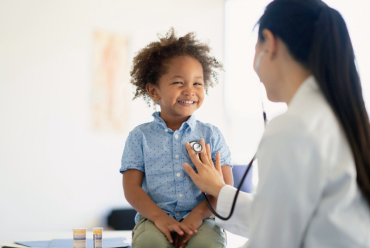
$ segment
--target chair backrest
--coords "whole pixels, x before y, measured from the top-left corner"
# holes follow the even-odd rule
[[[234,187],[238,187],[243,176],[247,168],[247,165],[234,165],[232,171],[234,182]],[[252,164],[252,167],[249,172],[241,188],[241,191],[249,193],[252,193],[253,191],[253,187],[252,180],[254,168]]]
[[[135,227],[135,223],[134,219],[137,212],[133,208],[129,208],[127,209],[114,209],[109,215],[107,219],[107,223],[109,227],[113,228],[115,230],[131,230]]]

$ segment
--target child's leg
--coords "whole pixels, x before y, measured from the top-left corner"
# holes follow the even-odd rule
[[[160,248],[174,248],[174,246],[168,242],[168,241],[165,235],[159,230],[158,230],[153,222],[140,215],[138,223],[135,226],[133,230],[132,236],[132,248],[155,248],[153,247]]]
[[[191,237],[186,246],[186,248],[225,248],[226,246],[226,236],[222,228],[218,227],[215,223],[215,219],[209,219],[204,220],[203,223],[198,230],[198,232]]]

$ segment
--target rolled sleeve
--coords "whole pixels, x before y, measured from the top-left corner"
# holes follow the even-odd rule
[[[145,172],[144,162],[143,151],[143,142],[142,133],[138,130],[133,130],[129,135],[126,141],[121,161],[121,165],[120,172],[122,173],[127,170],[130,169],[136,169],[140,171]]]
[[[231,163],[231,155],[230,151],[222,134],[219,130],[218,128],[214,127],[214,133],[212,137],[212,145],[213,143],[212,152],[212,159],[215,163],[216,159],[216,156],[217,152],[220,152],[221,158],[221,165],[230,165],[232,169],[232,167],[233,167]]]

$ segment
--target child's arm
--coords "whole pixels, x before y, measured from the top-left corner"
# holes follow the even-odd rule
[[[194,233],[186,224],[181,223],[167,215],[164,211],[155,204],[145,191],[141,188],[143,180],[144,173],[138,170],[134,169],[130,169],[123,172],[123,187],[125,196],[127,200],[134,208],[137,211],[148,219],[155,223],[156,227],[163,233],[164,233],[170,243],[173,243],[170,232],[176,232],[180,235],[184,234],[185,231],[190,236]],[[197,231],[193,229],[195,232]]]

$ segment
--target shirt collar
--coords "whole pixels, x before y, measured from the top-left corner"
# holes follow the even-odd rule
[[[185,129],[187,125],[188,126],[193,130],[195,128],[196,124],[196,119],[194,114],[190,116],[188,120],[183,123],[182,124],[180,128],[180,130]],[[165,122],[160,116],[160,111],[156,111],[158,112],[155,112],[151,115],[154,117],[154,121],[165,128],[167,128],[167,126]]]
[[[290,107],[296,103],[294,102],[299,102],[299,98],[300,99],[309,92],[315,91],[319,91],[320,89],[317,81],[314,76],[315,75],[311,75],[303,82],[294,95],[288,106],[289,107]]]

